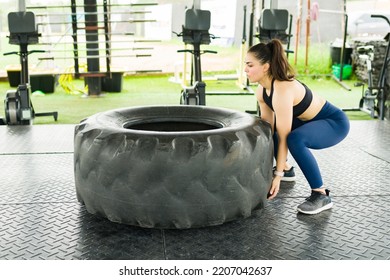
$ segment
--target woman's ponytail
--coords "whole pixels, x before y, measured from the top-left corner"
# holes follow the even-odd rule
[[[289,63],[285,54],[285,52],[282,45],[280,41],[276,39],[272,39],[268,44],[269,44],[272,51],[272,56],[270,66],[270,74],[277,80],[281,80],[283,81],[290,80],[295,77],[294,76],[294,71],[290,64]]]

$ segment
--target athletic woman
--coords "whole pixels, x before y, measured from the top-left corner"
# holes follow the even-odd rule
[[[288,150],[292,155],[311,187],[311,195],[301,204],[296,208],[299,212],[307,214],[316,214],[331,208],[333,204],[329,195],[329,190],[324,186],[321,174],[316,160],[310,150],[327,148],[337,144],[346,137],[349,131],[349,121],[344,112],[319,96],[315,95],[307,86],[294,78],[294,72],[286,57],[282,44],[279,40],[274,39],[268,43],[260,43],[251,47],[247,54],[245,71],[250,82],[255,82],[259,84],[256,94],[261,113],[261,118],[272,125],[274,136],[274,145],[276,164],[274,168],[274,175],[269,192],[269,199],[273,199],[278,194],[281,180],[287,180],[291,181],[295,179],[294,168],[287,163]]]

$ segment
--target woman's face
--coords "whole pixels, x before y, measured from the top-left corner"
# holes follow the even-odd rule
[[[245,61],[246,66],[245,67],[245,72],[247,76],[247,77],[251,83],[260,82],[264,77],[268,77],[268,73],[269,65],[268,63],[262,64],[260,62],[252,53],[247,53],[247,55]]]

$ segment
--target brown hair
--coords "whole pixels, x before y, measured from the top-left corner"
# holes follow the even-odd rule
[[[295,75],[294,70],[288,61],[284,50],[281,42],[277,39],[272,39],[268,44],[260,43],[253,46],[248,50],[248,53],[252,53],[262,64],[269,63],[270,67],[268,73],[269,76],[271,76],[277,80],[286,81],[291,81]]]

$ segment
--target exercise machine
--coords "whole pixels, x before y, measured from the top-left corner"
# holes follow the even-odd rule
[[[375,103],[376,95],[374,95],[372,90],[373,86],[372,77],[372,63],[374,56],[374,47],[371,45],[367,46],[363,46],[358,48],[357,50],[359,54],[359,58],[365,61],[367,67],[368,79],[368,89],[365,90],[365,85],[363,82],[355,83],[355,86],[362,86],[362,96],[360,100],[358,109],[369,113],[372,118],[376,116],[378,112],[378,108]]]
[[[371,63],[374,58],[374,46],[363,46],[358,48],[359,58],[363,59],[366,61],[368,77],[368,86],[366,90],[364,88],[364,83],[356,83],[355,86],[362,86],[362,97],[359,103],[359,110],[369,113],[372,118],[378,118],[384,121],[385,111],[385,107],[386,99],[388,95],[389,88],[387,84],[387,80],[388,76],[387,72],[389,67],[390,61],[390,32],[386,37],[388,42],[386,50],[383,64],[381,69],[377,86],[373,85],[372,70]],[[371,17],[376,18],[381,18],[387,21],[390,27],[390,21],[386,16],[380,15],[371,15]]]
[[[5,114],[5,118],[0,120],[0,124],[7,125],[28,125],[32,124],[34,117],[43,116],[53,116],[56,122],[58,117],[58,112],[35,113],[31,100],[31,87],[29,82],[28,63],[28,55],[39,52],[45,52],[41,50],[36,50],[28,51],[28,45],[38,43],[40,34],[37,32],[35,22],[35,15],[31,12],[12,12],[8,14],[8,22],[10,34],[9,39],[9,44],[19,45],[19,51],[5,53],[4,55],[18,55],[20,58],[21,69],[20,82],[16,90],[7,90],[6,97],[4,102]]]
[[[201,10],[194,2],[194,6],[190,9],[187,9],[185,13],[185,22],[182,28],[182,33],[175,33],[177,36],[182,37],[183,41],[186,45],[190,44],[194,47],[191,49],[178,50],[178,52],[188,52],[192,54],[191,81],[189,86],[183,86],[180,99],[180,104],[187,105],[206,105],[206,84],[202,80],[201,59],[201,55],[205,53],[217,53],[216,51],[208,50],[201,50],[199,45],[206,44],[210,44],[211,40],[216,38],[215,36],[209,33],[211,14],[209,10]]]
[[[290,43],[292,35],[292,17],[286,9],[262,9],[261,14],[258,25],[259,33],[255,35],[259,40],[261,42],[267,43],[273,39],[279,39],[282,43],[287,45],[286,50],[286,54],[293,53],[290,49]]]

